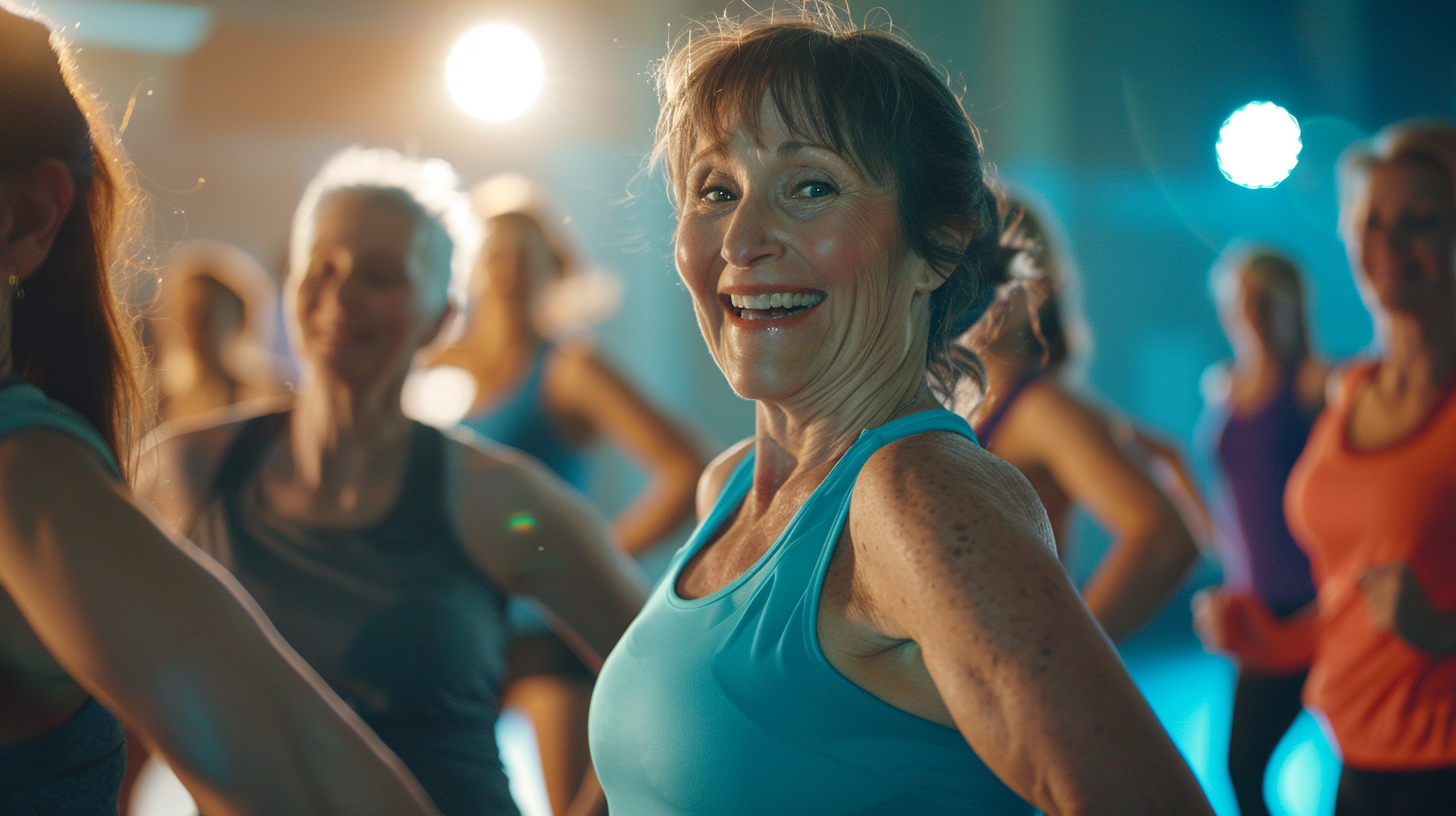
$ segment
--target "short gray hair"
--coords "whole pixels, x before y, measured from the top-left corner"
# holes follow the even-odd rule
[[[315,224],[320,206],[336,193],[351,191],[377,192],[394,195],[437,229],[447,244],[450,275],[442,287],[432,280],[431,293],[438,293],[442,309],[447,302],[461,303],[472,266],[480,245],[480,225],[471,213],[467,197],[460,190],[459,178],[449,163],[441,159],[408,156],[389,148],[368,148],[353,144],[329,158],[307,186],[294,216],[289,257],[289,277],[306,269],[314,240]]]

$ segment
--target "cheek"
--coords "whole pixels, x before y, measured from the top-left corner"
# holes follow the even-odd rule
[[[675,237],[675,261],[678,273],[701,311],[708,300],[716,300],[716,270],[720,269],[721,243],[713,230],[691,222],[685,222],[677,231]]]

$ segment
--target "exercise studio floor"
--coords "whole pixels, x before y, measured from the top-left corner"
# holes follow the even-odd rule
[[[1205,653],[1191,637],[1157,635],[1132,640],[1122,654],[1134,678],[1198,776],[1219,816],[1236,816],[1237,811],[1223,766],[1234,676],[1233,667],[1226,660]],[[1325,816],[1331,812],[1339,764],[1314,719],[1306,713],[1297,720],[1275,754],[1266,783],[1266,794],[1274,816]],[[503,757],[522,816],[550,816],[539,768],[533,734],[526,718],[509,711],[500,720],[497,731]],[[193,816],[196,812],[188,795],[162,765],[151,766],[137,787],[133,813],[137,816]]]

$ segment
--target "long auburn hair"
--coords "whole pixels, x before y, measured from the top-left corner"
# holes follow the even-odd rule
[[[112,281],[113,268],[131,261],[124,252],[135,236],[135,187],[118,139],[101,114],[100,103],[83,85],[66,44],[38,20],[0,2],[0,126],[0,176],[21,173],[52,157],[64,163],[73,178],[77,195],[43,264],[22,285],[23,297],[13,299],[9,330],[14,371],[24,380],[42,389],[48,397],[69,406],[95,427],[126,473],[143,410],[134,367],[138,359],[131,321],[116,298]]]

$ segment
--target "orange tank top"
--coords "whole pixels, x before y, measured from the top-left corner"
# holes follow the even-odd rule
[[[1305,690],[1305,702],[1323,714],[1347,764],[1367,770],[1412,770],[1456,765],[1456,656],[1435,657],[1376,627],[1357,582],[1368,568],[1404,560],[1438,609],[1456,609],[1456,395],[1448,394],[1421,426],[1402,440],[1370,452],[1352,449],[1347,436],[1354,397],[1376,369],[1371,363],[1353,366],[1345,375],[1339,397],[1319,418],[1286,486],[1286,512],[1296,538],[1308,554],[1318,593],[1320,642]]]

